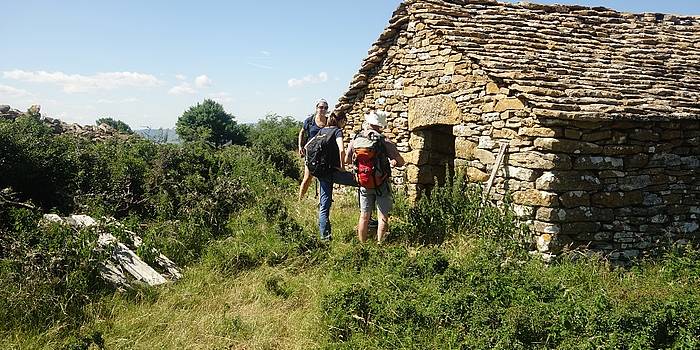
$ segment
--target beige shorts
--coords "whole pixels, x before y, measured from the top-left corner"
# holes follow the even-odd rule
[[[376,205],[377,211],[385,216],[388,216],[393,208],[393,197],[388,182],[380,186],[379,191],[375,189],[368,189],[361,187],[359,189],[359,199],[361,212],[372,212]]]

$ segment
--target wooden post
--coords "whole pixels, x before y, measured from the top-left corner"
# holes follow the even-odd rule
[[[493,168],[489,179],[485,187],[484,191],[482,195],[482,204],[487,201],[498,171],[500,167],[503,162],[508,145],[507,143],[501,143],[498,155],[497,156],[496,161]]]

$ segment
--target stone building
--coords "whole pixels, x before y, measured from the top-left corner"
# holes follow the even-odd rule
[[[396,170],[394,182],[413,193],[432,185],[435,177],[443,177],[447,168],[463,167],[472,181],[485,181],[494,166],[501,143],[507,145],[504,161],[496,176],[494,195],[498,201],[510,193],[517,213],[530,221],[540,251],[554,251],[565,245],[583,245],[612,254],[613,258],[633,257],[661,242],[698,237],[700,204],[700,18],[657,14],[629,14],[598,7],[499,3],[491,0],[407,0],[397,9],[334,109],[348,113],[350,134],[360,130],[363,114],[377,108],[393,113],[386,132],[397,144],[409,164]]]

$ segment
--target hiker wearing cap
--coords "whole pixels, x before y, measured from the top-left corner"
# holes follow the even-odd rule
[[[387,231],[390,212],[393,208],[393,197],[391,191],[391,167],[401,166],[405,164],[395,144],[385,138],[381,132],[387,125],[387,118],[390,114],[383,111],[377,111],[366,114],[363,130],[349,143],[344,162],[354,164],[357,172],[356,179],[359,185],[360,216],[358,222],[358,237],[361,242],[365,242],[367,238],[368,226],[372,212],[376,206],[378,216],[377,241],[381,243]]]
[[[357,186],[354,179],[353,175],[342,168],[344,156],[343,134],[342,129],[345,125],[346,119],[344,114],[333,114],[328,117],[326,125],[305,145],[305,174],[309,174],[309,180],[305,178],[300,187],[299,198],[303,198],[309,185],[311,175],[315,176],[319,182],[319,227],[321,240],[331,240],[331,224],[329,218],[330,211],[333,200],[333,187],[334,183]]]
[[[304,147],[308,141],[318,133],[321,128],[325,127],[327,120],[327,114],[329,106],[327,101],[322,98],[316,101],[314,114],[313,114],[304,120],[302,128],[299,132],[298,137],[298,153],[302,158],[304,155]]]
[[[305,157],[305,146],[309,140],[316,136],[321,129],[326,126],[327,120],[328,102],[322,98],[316,101],[316,111],[304,121],[302,128],[299,132],[298,137],[298,153],[300,157]],[[306,166],[304,170],[304,175],[302,180],[298,197],[300,201],[311,183],[312,176]]]

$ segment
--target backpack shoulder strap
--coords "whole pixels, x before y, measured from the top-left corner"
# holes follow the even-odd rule
[[[303,123],[303,128],[308,134],[313,123],[313,115],[312,115],[308,117],[307,117]]]

